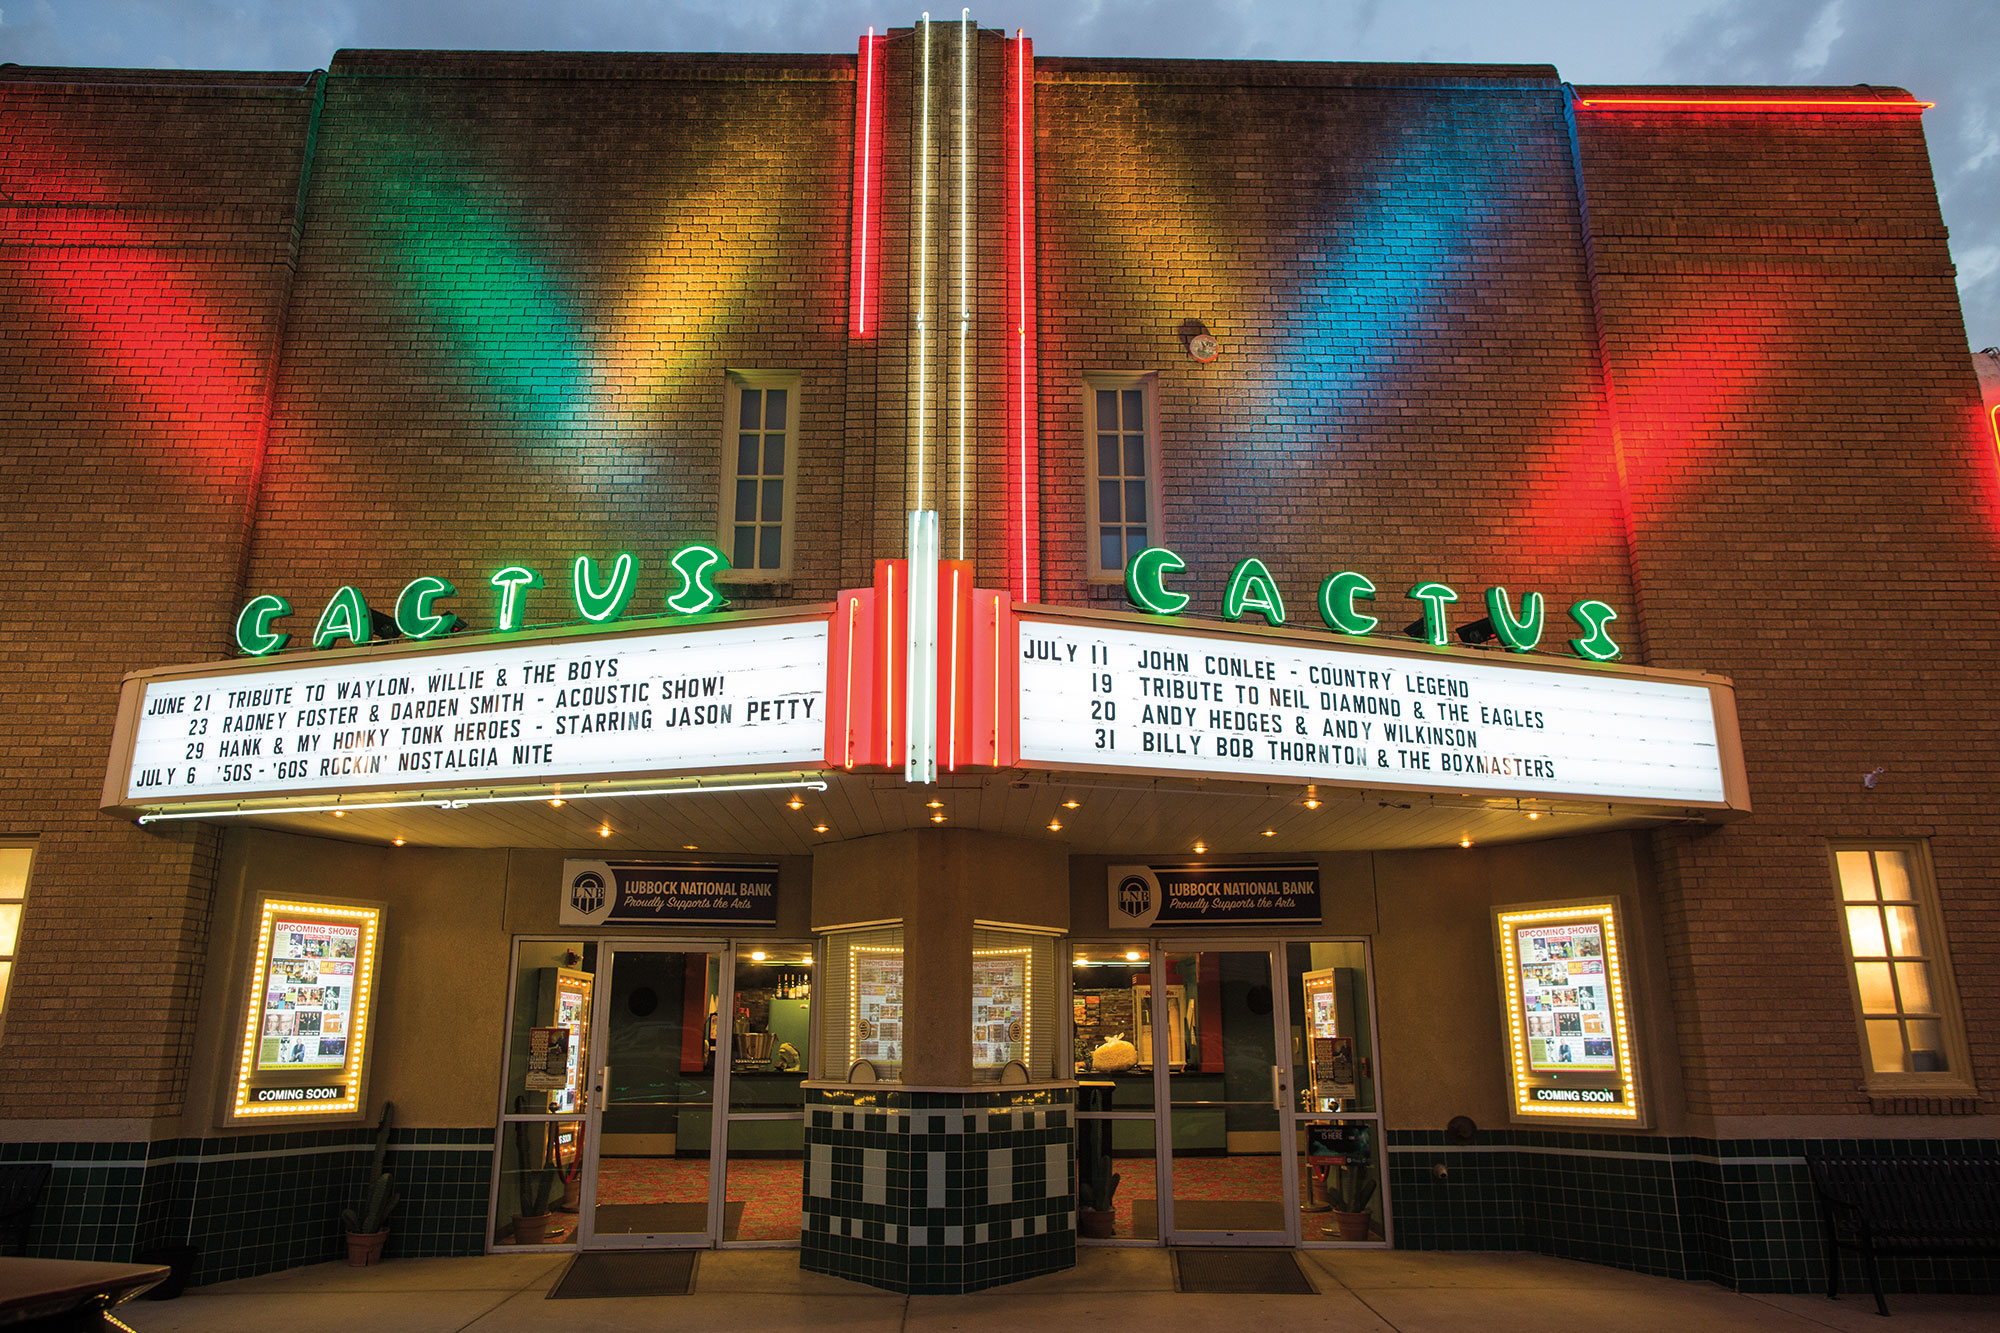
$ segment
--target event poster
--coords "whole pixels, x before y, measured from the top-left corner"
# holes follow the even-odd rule
[[[263,1026],[256,1069],[260,1072],[340,1068],[346,1064],[362,925],[280,918],[273,920],[263,1008]]]
[[[1562,924],[1538,924],[1517,928],[1516,936],[1529,1064],[1534,1071],[1588,1070],[1611,1071],[1617,1067],[1601,921]]]
[[[1015,954],[975,956],[973,960],[973,1067],[996,1068],[1016,1060],[1025,1060],[1028,971],[1028,955],[1024,952]]]
[[[900,950],[856,952],[854,965],[855,1005],[854,1059],[895,1066],[900,1066],[902,1042],[903,956]]]

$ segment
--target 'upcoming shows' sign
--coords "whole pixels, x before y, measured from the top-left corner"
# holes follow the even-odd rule
[[[1024,617],[1020,620],[1020,755],[1023,766],[1112,769],[1300,782],[1602,798],[1657,803],[1721,805],[1727,800],[1714,698],[1703,684],[1626,677],[1583,669],[1549,669],[1318,647],[1292,640],[1202,635]]]

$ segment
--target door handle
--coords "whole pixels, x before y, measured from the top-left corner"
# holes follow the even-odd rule
[[[1273,1109],[1282,1111],[1284,1107],[1284,1087],[1283,1082],[1284,1066],[1274,1064],[1271,1068],[1272,1080],[1272,1099]]]
[[[600,1067],[598,1071],[597,1091],[600,1107],[608,1096],[609,1076],[612,1068],[607,1064]]]

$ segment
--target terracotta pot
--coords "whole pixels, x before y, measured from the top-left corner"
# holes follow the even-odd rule
[[[544,1215],[525,1217],[517,1215],[513,1218],[514,1238],[516,1244],[523,1245],[544,1243],[550,1223],[550,1216]]]
[[[1098,1239],[1112,1238],[1115,1233],[1115,1212],[1111,1210],[1103,1210],[1079,1208],[1078,1215],[1078,1235],[1083,1238]]]
[[[1322,1231],[1335,1231],[1341,1241],[1354,1242],[1369,1240],[1372,1217],[1368,1212],[1349,1213],[1334,1209],[1331,1213],[1336,1226]]]
[[[374,1233],[347,1233],[348,1261],[350,1266],[360,1267],[371,1266],[380,1263],[388,1232],[388,1228]]]

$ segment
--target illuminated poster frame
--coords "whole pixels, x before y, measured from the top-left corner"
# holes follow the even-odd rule
[[[280,1119],[308,1119],[318,1122],[365,1120],[375,986],[386,906],[379,903],[287,895],[258,898],[250,918],[241,1015],[240,1044],[221,1121],[228,1126]],[[316,1012],[315,1042],[323,1051],[332,1038],[318,1035],[330,1012],[340,1018],[340,1050],[320,1059],[304,1051],[297,1032],[272,1036],[267,1027]],[[309,962],[327,985],[307,988],[297,969]],[[295,1059],[273,1050],[272,1042],[295,1041]],[[327,986],[347,991],[328,1005]],[[312,994],[316,1005],[300,1008],[301,994]]]
[[[1493,923],[1502,1005],[1506,1015],[1512,1116],[1523,1122],[1572,1121],[1647,1126],[1629,990],[1631,967],[1619,898],[1606,898],[1495,908]]]

